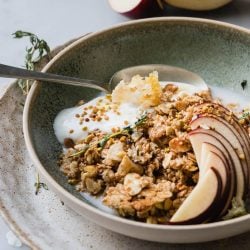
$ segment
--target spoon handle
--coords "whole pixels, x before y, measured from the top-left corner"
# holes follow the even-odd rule
[[[83,79],[53,74],[27,70],[25,69],[10,66],[2,64],[0,64],[0,77],[14,78],[32,80],[37,80],[46,81],[65,84],[69,85],[80,86],[100,90],[107,93],[108,91],[104,88],[98,85],[101,84],[93,80]]]

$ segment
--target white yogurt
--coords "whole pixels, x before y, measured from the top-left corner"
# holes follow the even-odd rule
[[[110,133],[113,127],[118,127],[122,128],[129,125],[133,125],[141,116],[143,112],[148,110],[143,110],[138,106],[134,105],[130,103],[123,103],[119,106],[117,110],[120,113],[118,114],[112,109],[112,105],[113,104],[104,97],[98,97],[83,105],[63,110],[58,114],[54,122],[54,128],[55,134],[59,142],[62,144],[65,138],[70,138],[74,140],[78,140],[83,139],[88,135],[88,132],[98,129],[106,133]],[[108,117],[108,120],[103,119],[100,121],[94,121],[90,119],[87,123],[85,120],[87,116],[85,116],[81,124],[81,117],[76,117],[84,112],[84,111],[88,113],[86,114],[90,116],[91,110],[83,110],[86,108],[91,106],[95,107],[98,103],[99,108],[109,106],[111,107],[111,109],[104,114]],[[161,86],[165,87],[165,85],[170,83],[175,84],[179,87],[178,91],[175,96],[178,97],[184,93],[193,94],[199,90],[196,87],[188,84],[183,83],[167,82],[161,82]]]
[[[226,106],[231,105],[235,105],[235,109],[233,111],[239,112],[243,110],[244,109],[249,109],[250,107],[250,98],[243,95],[232,90],[227,89],[227,88],[212,86],[210,86],[211,93],[213,97],[213,99],[219,99],[225,107]]]
[[[110,133],[112,128],[117,127],[123,128],[129,124],[134,124],[141,115],[143,111],[137,106],[127,103],[120,104],[117,110],[118,114],[112,109],[104,113],[107,118],[108,116],[108,120],[103,119],[100,121],[94,121],[90,118],[88,122],[84,119],[87,119],[91,112],[91,109],[85,110],[87,114],[81,123],[80,121],[81,117],[76,117],[77,114],[81,115],[85,107],[95,106],[98,102],[98,101],[102,100],[103,104],[98,103],[100,108],[105,106],[112,106],[110,102],[105,101],[105,97],[98,97],[87,103],[81,106],[72,108],[66,109],[60,112],[57,116],[54,122],[54,128],[55,134],[59,142],[63,143],[64,139],[68,137],[74,140],[84,139],[88,134],[88,132],[98,129],[106,133]],[[85,127],[88,130],[84,130]]]

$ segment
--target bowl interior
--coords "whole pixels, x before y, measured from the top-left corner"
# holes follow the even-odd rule
[[[241,83],[244,79],[250,82],[250,36],[248,32],[208,21],[204,21],[192,19],[165,19],[155,19],[133,22],[102,32],[81,39],[69,48],[53,61],[48,68],[48,72],[97,80],[101,82],[107,82],[116,71],[128,66],[157,63],[182,67],[197,73],[209,84],[226,87],[250,96],[250,87],[242,91]],[[38,158],[47,172],[63,187],[81,200],[84,199],[67,182],[66,177],[59,171],[57,160],[62,148],[54,135],[53,122],[58,112],[65,108],[74,106],[81,99],[88,101],[99,93],[88,89],[48,83],[44,83],[34,86],[28,113],[29,135]]]

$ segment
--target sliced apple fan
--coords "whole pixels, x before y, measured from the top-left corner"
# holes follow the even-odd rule
[[[239,123],[237,117],[224,107],[218,104],[212,103],[203,103],[195,107],[195,115],[190,125],[192,130],[189,134],[189,138],[195,154],[199,168],[200,174],[198,183],[191,193],[172,217],[169,223],[176,224],[194,224],[215,221],[223,217],[227,219],[232,217],[241,215],[246,213],[243,200],[246,198],[249,186],[250,141],[248,134],[244,127]]]

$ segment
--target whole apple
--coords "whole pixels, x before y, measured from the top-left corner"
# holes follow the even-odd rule
[[[121,14],[131,18],[141,18],[153,16],[156,16],[160,14],[163,8],[162,3],[163,0],[108,0],[109,4],[113,10]]]

